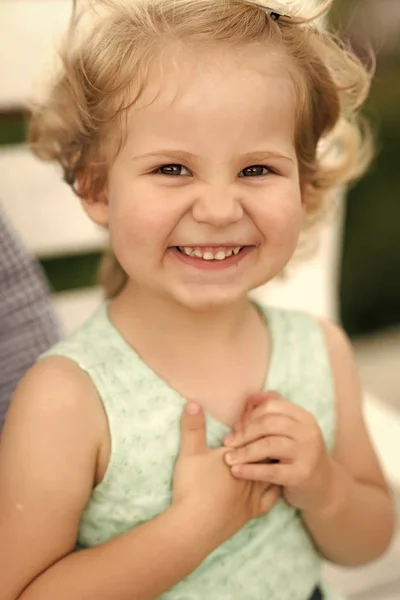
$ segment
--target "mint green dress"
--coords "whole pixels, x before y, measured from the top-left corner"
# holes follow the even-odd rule
[[[74,361],[89,375],[102,401],[108,419],[111,439],[111,456],[104,479],[92,492],[81,518],[78,535],[78,546],[94,547],[152,519],[170,505],[174,465],[179,452],[181,414],[186,400],[157,375],[126,342],[108,318],[107,306],[103,305],[86,324],[70,337],[56,345],[46,355],[62,355]],[[232,538],[212,552],[197,569],[172,589],[161,596],[162,600],[307,600],[318,583],[322,587],[325,600],[343,600],[342,596],[329,588],[321,579],[321,560],[304,526],[298,512],[281,499],[269,513],[250,522]],[[287,399],[310,411],[318,422],[329,450],[333,447],[335,423],[335,401],[330,365],[321,328],[316,319],[306,314],[258,306],[265,317],[272,344],[272,354],[264,390],[277,390]],[[219,448],[229,427],[206,414],[208,445]]]

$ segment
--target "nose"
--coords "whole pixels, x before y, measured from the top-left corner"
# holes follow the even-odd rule
[[[209,224],[219,228],[225,227],[240,220],[243,215],[243,209],[241,200],[235,192],[227,186],[210,187],[204,190],[198,195],[193,204],[192,211],[193,217],[197,222]]]

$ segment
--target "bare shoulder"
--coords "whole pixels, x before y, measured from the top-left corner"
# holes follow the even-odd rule
[[[56,420],[58,415],[62,414],[66,418],[74,416],[74,412],[79,412],[82,420],[88,412],[92,413],[98,403],[97,392],[89,377],[71,360],[62,356],[50,356],[40,361],[29,370],[21,380],[12,399],[6,420],[6,424],[22,418],[27,415],[36,422],[43,418]]]
[[[6,447],[10,436],[14,439],[31,432],[34,440],[39,432],[43,439],[49,443],[56,441],[59,445],[63,442],[68,443],[71,436],[86,446],[86,451],[90,447],[94,449],[99,445],[104,427],[105,416],[96,390],[90,378],[70,359],[60,356],[51,356],[40,361],[30,369],[20,382],[12,399],[6,419],[0,448]],[[53,436],[57,431],[57,437]]]
[[[362,392],[350,341],[344,331],[337,325],[324,319],[321,324],[324,335],[331,366],[332,373],[334,381],[337,413],[339,433],[349,419],[352,424],[359,423],[362,418]]]
[[[324,335],[329,357],[334,381],[338,424],[340,428],[344,427],[349,418],[353,422],[358,422],[362,421],[362,392],[350,341],[344,331],[337,325],[324,319],[321,324]]]
[[[335,370],[343,371],[347,369],[355,368],[354,364],[353,353],[350,341],[347,335],[340,326],[328,320],[321,320],[320,323],[323,331],[331,362],[333,369]]]
[[[92,489],[95,478],[97,459],[104,430],[105,419],[97,393],[89,378],[75,363],[64,357],[49,357],[41,361],[30,370],[20,382],[10,406],[0,443],[0,563],[6,580],[1,582],[6,599],[15,597],[41,572],[74,549],[79,520]]]
[[[328,321],[321,321],[321,326],[323,331],[331,365],[335,389],[336,411],[336,430],[333,456],[341,464],[357,479],[387,489],[387,484],[371,441],[365,422],[363,414],[363,394],[353,354],[351,343],[346,334],[339,326]]]

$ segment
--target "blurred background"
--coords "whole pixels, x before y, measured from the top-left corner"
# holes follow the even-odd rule
[[[366,176],[349,191],[346,206],[340,276],[340,312],[342,324],[354,340],[361,374],[365,384],[388,400],[400,407],[400,182],[398,163],[398,155],[400,144],[400,0],[337,0],[331,17],[339,30],[345,33],[361,57],[367,57],[372,47],[377,61],[376,72],[369,100],[364,112],[371,122],[376,142],[376,157],[372,167]]]
[[[284,282],[278,282],[259,292],[273,303],[304,308],[340,322],[351,337],[363,385],[383,401],[384,405],[367,404],[367,417],[392,484],[400,488],[400,170],[397,160],[400,142],[400,0],[336,0],[331,15],[332,22],[351,43],[361,57],[367,58],[373,46],[377,61],[377,70],[365,114],[371,121],[376,140],[377,152],[375,162],[366,176],[349,190],[336,220],[324,231],[319,253]],[[84,215],[77,199],[63,182],[57,166],[44,164],[35,159],[24,145],[27,109],[31,102],[41,94],[43,76],[51,74],[56,66],[56,48],[68,22],[73,0],[0,0],[0,206],[25,244],[41,263],[52,289],[52,298],[66,334],[78,326],[102,299],[101,291],[97,285],[97,268],[105,243],[104,233],[91,224]],[[400,597],[400,539],[393,554],[371,570],[362,570],[358,578],[346,579],[346,575],[335,573],[333,578],[340,579],[353,600],[393,600]]]

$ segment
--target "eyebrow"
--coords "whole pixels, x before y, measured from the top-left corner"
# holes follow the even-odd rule
[[[262,151],[251,152],[241,156],[240,159],[245,161],[250,160],[262,161],[266,159],[281,159],[289,161],[293,163],[295,161],[289,156],[276,152],[265,150],[266,151],[260,150]]]
[[[157,149],[157,150],[139,155],[133,156],[131,160],[135,161],[147,158],[173,158],[181,161],[198,162],[199,157],[191,153],[184,151],[169,149]],[[293,163],[295,161],[291,157],[280,153],[267,150],[262,150],[260,151],[250,152],[238,157],[239,160],[245,161],[261,161],[271,159],[286,160]]]

